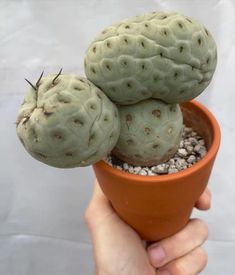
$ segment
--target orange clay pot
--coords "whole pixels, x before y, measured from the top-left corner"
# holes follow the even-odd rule
[[[194,100],[181,104],[185,124],[191,127],[201,135],[205,139],[208,152],[205,157],[191,167],[174,174],[155,176],[146,176],[130,174],[119,170],[112,167],[103,161],[100,161],[93,166],[96,176],[103,191],[120,217],[128,224],[144,239],[150,241],[156,241],[174,234],[180,230],[185,226],[189,219],[195,203],[203,192],[207,185],[212,168],[220,143],[220,128],[214,116],[201,104]]]

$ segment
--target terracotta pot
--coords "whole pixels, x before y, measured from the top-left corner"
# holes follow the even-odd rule
[[[93,166],[96,176],[103,191],[120,217],[137,231],[142,238],[149,241],[156,241],[171,235],[182,229],[188,221],[195,203],[203,192],[207,185],[212,168],[220,143],[220,128],[214,116],[201,104],[194,100],[193,101],[181,104],[185,124],[193,128],[205,139],[208,152],[204,158],[189,168],[175,174],[156,176],[145,176],[130,174],[119,170],[112,167],[103,161],[98,162]]]

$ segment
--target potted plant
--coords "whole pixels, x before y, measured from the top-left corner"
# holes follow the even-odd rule
[[[195,203],[206,187],[220,142],[220,130],[215,118],[204,106],[192,99],[199,95],[209,85],[215,69],[217,58],[216,45],[209,31],[201,24],[195,20],[176,13],[168,12],[154,12],[122,21],[105,29],[89,46],[84,62],[87,79],[74,75],[59,74],[45,77],[41,75],[35,85],[27,80],[31,87],[20,109],[17,119],[17,133],[26,150],[35,158],[49,165],[62,168],[92,165],[103,192],[111,202],[116,212],[146,240],[155,241],[173,234],[186,225]],[[110,154],[113,163],[115,159],[132,168],[134,174],[112,167],[106,159]],[[201,144],[189,144],[188,148],[183,148],[186,131],[190,130],[193,139],[200,138]],[[173,166],[181,165],[178,170],[170,169],[170,161],[176,161]],[[163,171],[151,174],[146,172],[164,167]],[[145,173],[135,173],[141,166],[145,168]],[[187,156],[190,148],[192,154]],[[200,154],[200,147],[204,150]],[[185,152],[185,156],[178,157]]]

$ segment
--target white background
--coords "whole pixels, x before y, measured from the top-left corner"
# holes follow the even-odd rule
[[[121,19],[149,11],[168,10],[175,10],[196,18],[205,24],[214,36],[218,46],[219,61],[212,83],[198,99],[212,111],[220,123],[222,132],[222,143],[209,185],[213,195],[212,209],[206,213],[195,211],[194,215],[205,219],[209,226],[210,236],[205,246],[209,254],[209,265],[202,275],[234,275],[235,249],[235,162],[234,158],[235,122],[235,0],[229,0],[189,0],[156,1],[125,0],[69,0],[65,1],[47,0],[0,1],[0,173],[0,275],[92,275],[94,268],[89,237],[83,219],[83,215],[92,193],[94,175],[91,167],[66,170],[51,168],[31,158],[26,152],[17,138],[14,124],[17,111],[27,88],[25,77],[35,82],[43,69],[48,73],[58,72],[61,67],[67,72],[73,72],[83,75],[83,60],[86,49],[95,35],[108,25]]]

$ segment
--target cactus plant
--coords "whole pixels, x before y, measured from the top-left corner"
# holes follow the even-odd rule
[[[217,59],[217,54],[215,41],[209,31],[200,23],[193,19],[174,12],[153,12],[127,19],[118,23],[108,27],[92,42],[87,51],[84,64],[87,78],[102,89],[111,100],[119,104],[127,105],[136,103],[142,100],[150,98],[155,98],[160,99],[168,103],[178,103],[191,100],[200,94],[209,84],[215,70]]]
[[[165,161],[174,155],[179,145],[182,128],[182,115],[178,104],[192,99],[201,93],[210,82],[216,66],[217,58],[216,45],[212,36],[202,24],[195,20],[175,12],[154,12],[130,18],[108,27],[92,42],[87,51],[84,62],[87,79],[80,76],[59,74],[46,76],[41,75],[35,86],[27,80],[31,87],[23,102],[17,117],[17,133],[22,143],[28,152],[38,160],[55,167],[67,168],[90,165],[104,158],[111,152],[122,160],[133,164],[149,166]]]
[[[107,97],[104,93],[85,78],[73,75],[62,75],[61,72],[57,75],[50,75],[46,77],[41,76],[35,86],[28,81],[31,86],[18,113],[17,122],[17,133],[22,143],[26,149],[32,156],[38,160],[54,167],[67,168],[89,165],[103,158],[110,152],[117,142],[120,130],[120,126],[117,108]]]
[[[153,99],[149,99],[132,105],[126,106],[118,106],[121,126],[121,132],[117,143],[112,153],[124,161],[131,164],[149,166],[156,165],[167,160],[174,155],[178,148],[180,142],[183,125],[182,113],[178,104],[167,104],[159,100]]]

